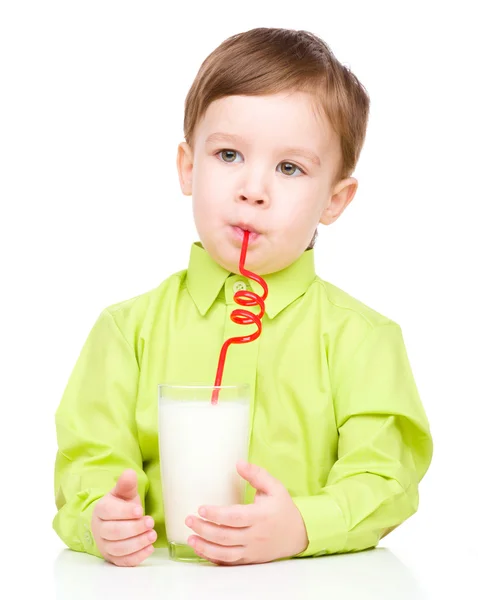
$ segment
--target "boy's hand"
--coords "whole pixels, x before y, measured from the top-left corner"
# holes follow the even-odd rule
[[[137,488],[137,477],[134,470],[126,469],[118,480],[114,489],[98,501],[92,514],[91,530],[99,551],[106,560],[118,566],[136,566],[152,554],[153,550],[152,544],[157,538],[156,532],[152,529],[154,522],[150,516],[143,517],[143,510]]]
[[[263,469],[240,460],[237,465],[237,472],[257,490],[253,504],[224,507],[204,506],[199,509],[199,513],[204,519],[191,515],[186,520],[186,525],[199,535],[190,536],[188,542],[198,555],[216,564],[231,565],[262,563],[293,556],[304,551],[309,543],[304,523],[301,514],[284,485]]]

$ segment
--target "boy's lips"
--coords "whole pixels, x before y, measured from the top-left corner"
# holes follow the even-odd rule
[[[233,226],[243,230],[244,231],[249,231],[250,233],[254,233],[259,234],[260,232],[255,228],[251,225],[245,222],[238,222],[234,224],[233,225]]]
[[[238,240],[242,243],[244,236],[245,231],[249,231],[249,244],[257,240],[261,234],[261,233],[251,226],[243,223],[240,223],[235,225],[231,225],[230,228],[232,232],[233,237]]]

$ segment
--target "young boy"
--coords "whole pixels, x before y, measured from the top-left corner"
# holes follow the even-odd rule
[[[325,43],[306,31],[258,28],[228,38],[203,62],[185,103],[185,141],[179,145],[177,163],[182,193],[192,196],[195,222],[201,243],[192,244],[188,269],[173,275],[155,289],[102,310],[85,343],[56,414],[58,451],[55,468],[56,515],[52,526],[68,547],[102,557],[119,566],[139,565],[156,547],[166,546],[158,450],[157,416],[158,382],[214,383],[220,347],[230,337],[254,332],[255,326],[236,325],[228,317],[237,306],[232,297],[239,288],[261,292],[256,283],[240,275],[238,264],[245,229],[251,232],[245,268],[263,276],[269,287],[261,337],[254,342],[230,346],[222,384],[249,383],[253,395],[249,463],[238,463],[238,472],[248,483],[244,506],[204,507],[203,520],[192,514],[187,520],[196,553],[218,564],[261,563],[278,559],[357,551],[376,546],[379,540],[418,510],[418,484],[431,464],[432,444],[429,425],[417,391],[399,326],[315,274],[313,246],[319,222],[327,226],[337,219],[354,197],[358,181],[352,177],[365,137],[369,106],[368,94],[354,75],[339,63]]]

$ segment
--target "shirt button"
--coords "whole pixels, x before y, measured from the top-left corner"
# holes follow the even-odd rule
[[[246,290],[247,288],[246,284],[242,281],[238,281],[234,283],[233,287],[234,293],[238,293],[237,292]]]

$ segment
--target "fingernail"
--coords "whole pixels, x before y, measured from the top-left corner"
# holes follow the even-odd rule
[[[201,517],[205,517],[206,515],[206,509],[202,507],[201,507],[198,512]]]
[[[134,516],[141,516],[143,514],[143,510],[141,506],[136,506],[133,511]]]
[[[186,520],[186,524],[188,527],[192,527],[191,526],[193,522],[192,518],[190,517],[189,516]]]
[[[151,517],[147,517],[145,520],[145,523],[146,527],[151,528],[154,526],[154,521]]]
[[[148,532],[147,536],[150,541],[154,541],[156,538],[156,533],[153,529],[152,531]]]

